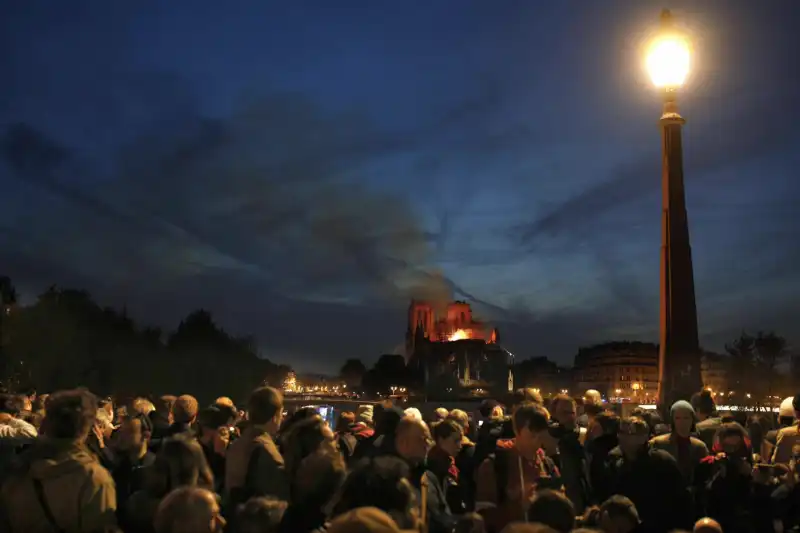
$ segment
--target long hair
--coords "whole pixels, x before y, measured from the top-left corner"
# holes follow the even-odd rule
[[[155,494],[162,495],[182,486],[195,486],[205,488],[213,491],[214,483],[213,475],[208,465],[201,447],[196,440],[182,437],[175,437],[166,440],[157,454],[153,469],[154,477],[151,481],[150,489]]]

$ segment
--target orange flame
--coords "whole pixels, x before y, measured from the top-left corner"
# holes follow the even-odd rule
[[[459,340],[468,339],[470,338],[470,332],[466,330],[460,329],[458,329],[450,336],[448,340],[451,341],[455,341]]]

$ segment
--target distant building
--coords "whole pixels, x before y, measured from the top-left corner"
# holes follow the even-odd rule
[[[449,302],[442,311],[438,312],[434,304],[424,301],[412,300],[408,312],[408,326],[406,334],[406,353],[408,358],[414,351],[418,328],[422,330],[424,338],[432,342],[440,342],[471,339],[482,340],[489,344],[499,342],[498,331],[477,320],[473,317],[470,304],[462,301]]]
[[[656,401],[658,388],[658,346],[652,343],[634,342],[611,342],[580,349],[574,360],[574,379],[578,394],[589,389],[596,389],[608,399],[615,399],[619,401],[631,401],[647,403]]]
[[[497,396],[513,389],[513,355],[498,345],[499,337],[498,331],[473,318],[470,305],[464,302],[453,302],[447,305],[441,315],[437,315],[433,305],[427,302],[413,301],[409,307],[406,341],[406,357],[408,366],[416,373],[426,398],[448,398],[468,396]]]
[[[518,362],[515,366],[515,379],[517,388],[525,387],[534,388],[543,396],[557,394],[565,390],[572,394],[574,384],[573,369],[560,366],[546,357],[540,356]]]
[[[706,352],[701,356],[701,375],[704,387],[712,391],[712,393],[722,393],[728,390],[727,370],[728,360],[727,356]]]

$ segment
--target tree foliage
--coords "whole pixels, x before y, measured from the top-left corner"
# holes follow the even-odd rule
[[[340,378],[346,383],[348,387],[352,388],[360,386],[367,371],[366,367],[360,359],[350,358],[343,365],[340,371]]]
[[[411,383],[411,374],[406,365],[405,359],[402,355],[390,354],[384,354],[379,357],[375,364],[364,376],[363,383],[363,387],[367,392],[376,393],[386,393],[392,386],[401,387],[409,387]]]
[[[193,311],[167,336],[158,328],[137,325],[124,308],[120,311],[98,305],[86,291],[60,288],[53,286],[39,296],[33,305],[16,307],[2,324],[3,352],[6,362],[0,378],[6,387],[25,386],[45,391],[84,386],[97,393],[111,393],[122,395],[192,394],[204,401],[223,394],[243,399],[254,387],[265,382],[280,384],[289,369],[259,358],[252,339],[233,337],[215,323],[211,314],[204,310]]]
[[[742,394],[750,393],[752,397],[759,398],[772,395],[780,367],[789,360],[789,353],[787,340],[773,332],[760,332],[754,336],[744,332],[737,338],[725,346],[728,357],[727,379],[729,389]]]

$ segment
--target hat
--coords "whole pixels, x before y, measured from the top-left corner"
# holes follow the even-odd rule
[[[339,516],[333,520],[327,528],[327,533],[399,533],[400,529],[393,519],[386,512],[374,507],[361,507],[353,510]]]
[[[679,410],[685,410],[690,412],[695,417],[695,411],[691,404],[684,400],[678,400],[671,406],[670,411],[670,419],[674,418],[675,412]]]
[[[792,404],[795,412],[800,411],[800,394],[796,394],[793,399]]]
[[[797,398],[797,396],[793,397],[788,397],[783,400],[780,405],[779,410],[779,418],[794,418],[794,414],[796,410],[795,401]]]
[[[364,404],[357,407],[356,417],[356,421],[371,425],[373,422],[373,406],[369,404]]]

